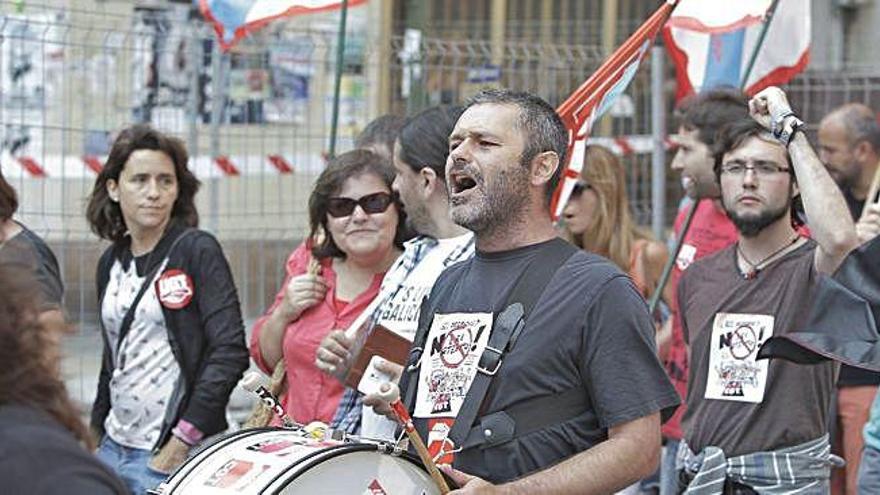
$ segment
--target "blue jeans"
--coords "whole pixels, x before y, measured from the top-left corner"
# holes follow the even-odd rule
[[[862,456],[858,474],[858,494],[875,494],[880,493],[880,451],[870,446],[865,445]]]
[[[679,493],[679,486],[678,473],[675,463],[677,452],[680,444],[679,440],[668,439],[662,449],[660,471],[660,495],[675,495]]]
[[[109,437],[105,435],[102,439],[97,451],[97,457],[114,471],[130,489],[133,495],[143,495],[147,489],[155,488],[166,479],[168,475],[159,472],[149,467],[149,462],[153,454],[147,450],[137,449],[124,446],[114,441]]]

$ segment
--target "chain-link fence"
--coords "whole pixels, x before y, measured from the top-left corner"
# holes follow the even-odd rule
[[[306,199],[328,149],[337,32],[336,15],[319,16],[307,22],[283,22],[263,30],[228,53],[221,53],[211,28],[186,6],[168,9],[134,9],[129,5],[106,4],[78,9],[28,3],[22,11],[20,2],[0,2],[0,133],[2,170],[21,196],[19,219],[46,239],[58,257],[66,287],[67,314],[79,330],[67,343],[70,357],[64,362],[75,394],[86,403],[93,393],[99,358],[94,275],[96,260],[106,245],[90,233],[84,218],[84,206],[116,131],[135,122],[147,122],[184,140],[191,155],[190,165],[203,184],[197,200],[203,226],[219,237],[233,270],[246,319],[251,320],[269,304],[282,279],[285,258],[307,229]],[[383,45],[368,27],[363,7],[352,10],[344,60],[338,150],[350,149],[353,137],[381,107],[402,115],[437,103],[460,103],[486,84],[536,92],[556,106],[600,63],[603,53],[595,46],[510,41],[498,47],[482,40],[447,40],[394,35]],[[605,133],[649,134],[647,71],[642,72]],[[646,220],[651,198],[648,155],[631,157],[633,204]],[[384,93],[373,86],[382,77],[387,81]]]
[[[793,107],[802,117],[812,131],[816,130],[822,117],[838,106],[852,102],[863,103],[876,110],[880,108],[880,68],[860,67],[851,67],[843,71],[823,70],[810,70],[794,79],[786,88]]]
[[[21,197],[18,219],[46,238],[62,265],[68,315],[80,330],[71,341],[67,372],[80,378],[74,392],[85,401],[93,393],[98,361],[94,279],[95,261],[105,246],[90,233],[84,219],[84,205],[116,131],[134,122],[148,122],[186,141],[193,168],[203,185],[197,199],[203,227],[218,236],[231,263],[246,317],[252,319],[266,308],[282,280],[284,260],[306,230],[306,201],[315,177],[325,163],[331,117],[337,29],[335,14],[317,16],[306,22],[281,22],[260,32],[229,53],[221,53],[212,30],[188,6],[166,9],[134,9],[127,2],[103,3],[100,8],[60,9],[52,5],[0,1],[0,166]],[[352,10],[344,60],[338,150],[350,149],[353,137],[382,108],[402,115],[431,104],[460,103],[485,84],[535,92],[555,106],[562,102],[598,65],[605,54],[597,44],[565,44],[536,41],[509,41],[498,46],[479,39],[445,39],[422,37],[413,32],[385,38],[374,32],[364,6]],[[632,144],[651,134],[650,64],[646,63],[605,122],[598,125],[594,133],[626,155],[631,203],[639,221],[647,225],[651,217],[651,157]],[[880,71],[859,70],[843,73],[809,72],[788,87],[794,104],[812,124],[834,106],[850,100],[880,105]],[[669,174],[667,220],[671,220],[680,195],[674,175]],[[673,91],[671,68],[667,66],[665,98],[671,111]]]

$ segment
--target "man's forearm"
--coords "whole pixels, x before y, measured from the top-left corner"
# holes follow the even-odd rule
[[[499,486],[503,494],[529,494],[542,493],[558,495],[579,494],[605,494],[617,491],[651,474],[659,463],[661,442],[659,414],[634,421],[642,424],[625,434],[616,435],[612,432],[609,439],[556,465],[518,480]]]
[[[833,271],[846,254],[858,244],[854,224],[841,191],[821,163],[803,132],[798,132],[794,137],[789,147],[791,157],[812,236],[832,263],[828,268]]]

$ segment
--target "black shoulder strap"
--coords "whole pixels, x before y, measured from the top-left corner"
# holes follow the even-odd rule
[[[448,436],[455,446],[461,446],[474,422],[477,418],[492,381],[502,364],[503,355],[511,349],[524,326],[526,321],[552,278],[558,270],[578,249],[562,240],[554,240],[541,254],[540,259],[535,258],[520,275],[505,302],[506,307],[496,316],[487,346],[480,358],[475,376]]]
[[[181,239],[195,230],[190,228],[183,231],[174,241],[171,245],[165,257],[153,266],[146,275],[139,291],[133,300],[121,323],[118,338],[116,344],[116,358],[119,359],[119,350],[123,341],[130,329],[136,314],[136,309],[146,292],[152,285],[152,281],[159,270],[164,264],[164,260],[169,257]]]
[[[578,251],[576,247],[560,239],[556,239],[540,254],[541,258],[533,260],[520,277],[507,299],[506,304],[510,304],[518,302],[523,305],[523,313],[528,317],[548,284],[560,267],[573,255]],[[540,266],[534,266],[539,262]]]

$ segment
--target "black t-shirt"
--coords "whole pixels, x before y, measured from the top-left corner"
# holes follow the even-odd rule
[[[100,461],[75,441],[70,433],[41,411],[23,406],[5,405],[0,407],[0,483],[0,493],[39,495],[107,495],[129,494],[128,488]]]
[[[838,382],[838,387],[844,387],[868,385],[876,385],[880,384],[880,373],[853,367],[846,365],[842,365]],[[852,196],[851,189],[843,190],[843,194],[854,221],[858,221],[860,217],[866,201],[864,200],[859,200]]]
[[[866,201],[864,199],[860,200],[855,198],[852,194],[851,190],[848,189],[843,191],[844,198],[852,216],[854,220],[858,220],[860,217]]]
[[[35,279],[39,286],[42,298],[41,309],[58,309],[62,306],[63,288],[58,263],[53,253],[42,239],[23,225],[19,224],[22,229],[19,233],[7,240],[0,248],[0,264],[14,265],[33,273]]]
[[[646,303],[630,279],[608,260],[579,250],[560,267],[538,300],[512,350],[506,354],[483,406],[483,415],[501,411],[529,400],[570,391],[583,394],[586,411],[568,420],[519,436],[508,442],[487,448],[471,448],[455,455],[455,467],[495,482],[504,482],[547,467],[590,448],[607,439],[607,428],[662,411],[669,416],[680,401],[656,356],[654,328]],[[474,258],[447,269],[435,284],[431,297],[449,294],[443,301],[428,301],[426,307],[436,307],[434,324],[449,316],[468,318],[501,311],[516,280],[525,269],[540,269],[542,253],[553,243],[564,241],[554,240],[501,253],[476,253]],[[461,368],[438,370],[435,346],[428,342],[422,359],[414,417],[419,416],[420,393],[423,407],[445,401],[448,397],[426,392],[430,388],[447,391],[461,401],[468,388],[457,385],[451,388],[449,381],[461,384]],[[443,362],[458,367],[468,352],[479,353],[477,329],[470,341],[458,338],[443,351],[449,351]],[[414,420],[423,438],[431,438],[427,427],[439,418],[423,416]],[[553,408],[550,400],[539,407]],[[429,332],[428,339],[436,341],[436,334]],[[434,383],[423,381],[430,374]]]

